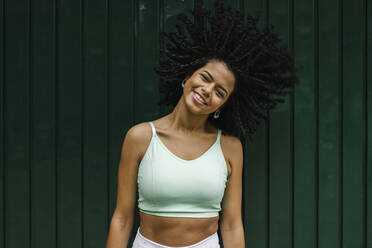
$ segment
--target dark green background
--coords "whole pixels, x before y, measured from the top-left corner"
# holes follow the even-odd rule
[[[0,248],[51,248],[104,247],[110,221],[116,202],[117,170],[122,142],[127,130],[136,123],[156,119],[171,109],[156,106],[159,96],[157,88],[158,80],[152,68],[157,60],[160,45],[159,32],[175,25],[175,14],[193,6],[193,0],[0,0],[0,165]],[[372,3],[368,0],[229,0],[232,5],[249,13],[262,10],[261,26],[272,23],[282,35],[283,40],[297,54],[297,61],[306,67],[299,75],[301,81],[292,95],[286,96],[286,102],[270,113],[271,121],[261,123],[254,141],[245,143],[243,214],[246,248],[372,248]],[[138,214],[132,240],[139,224]]]

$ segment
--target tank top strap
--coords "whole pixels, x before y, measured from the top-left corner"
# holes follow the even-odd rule
[[[220,142],[221,133],[221,129],[218,128],[217,142]]]
[[[156,130],[153,123],[151,122],[148,123],[151,125],[152,131],[153,136],[156,136]]]

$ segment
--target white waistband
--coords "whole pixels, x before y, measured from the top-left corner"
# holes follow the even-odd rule
[[[207,246],[205,245],[210,245],[206,247],[214,248],[219,248],[219,241],[217,232],[200,241],[192,245],[188,246],[176,247],[179,248],[192,248],[205,247]],[[152,245],[151,248],[174,248],[174,247],[163,245],[146,238],[140,233],[140,227],[138,227],[136,239],[138,237],[141,241],[138,242],[146,243],[148,245]],[[135,241],[133,245],[135,245],[136,241],[135,239]],[[210,242],[210,243],[208,242],[209,240]],[[135,247],[137,246],[132,246]]]

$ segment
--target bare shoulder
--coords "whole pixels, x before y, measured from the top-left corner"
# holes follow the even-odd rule
[[[220,140],[221,145],[221,149],[222,149],[226,160],[228,161],[229,169],[231,169],[236,165],[240,166],[243,158],[243,146],[239,138],[236,137],[232,135],[226,134],[222,134]]]
[[[130,147],[131,152],[136,153],[136,156],[137,154],[139,160],[141,160],[151,140],[152,136],[152,132],[150,124],[147,122],[143,122],[135,125],[130,128],[126,133],[124,142]]]
[[[230,157],[238,155],[243,151],[243,146],[240,140],[240,139],[235,136],[227,134],[222,134],[221,137],[221,146],[225,153],[226,150],[226,154]]]

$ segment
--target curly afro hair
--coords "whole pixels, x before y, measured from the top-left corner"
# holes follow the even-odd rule
[[[287,46],[277,46],[281,40],[278,34],[274,32],[272,24],[260,30],[256,27],[260,15],[259,11],[254,15],[248,15],[245,23],[243,14],[239,11],[232,11],[231,7],[226,7],[222,0],[215,0],[214,5],[215,10],[213,16],[210,11],[203,6],[203,2],[196,0],[194,10],[189,10],[194,18],[194,23],[185,14],[181,13],[176,16],[184,27],[177,23],[175,31],[161,33],[166,39],[165,48],[160,50],[162,56],[158,64],[153,68],[160,77],[161,81],[159,90],[164,96],[157,104],[162,105],[176,105],[183,93],[181,81],[212,60],[218,60],[225,63],[235,76],[235,88],[227,101],[220,110],[220,117],[216,120],[211,113],[207,120],[225,132],[241,139],[248,137],[252,140],[255,134],[257,125],[260,123],[260,119],[269,119],[265,112],[274,108],[279,102],[283,103],[285,99],[277,97],[293,92],[293,86],[299,81],[295,73],[301,68],[294,65],[294,53],[290,52]]]

